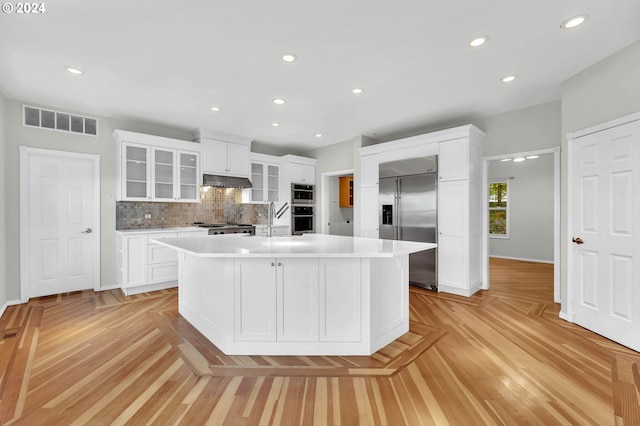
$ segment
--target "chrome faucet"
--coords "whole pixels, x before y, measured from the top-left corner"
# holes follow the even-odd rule
[[[268,209],[267,233],[267,237],[271,237],[272,235],[273,220],[275,216],[275,204],[272,200],[269,204]]]

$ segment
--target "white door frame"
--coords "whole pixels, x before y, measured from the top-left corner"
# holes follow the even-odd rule
[[[94,232],[94,244],[93,287],[96,291],[100,289],[100,174],[100,155],[35,148],[20,145],[20,265],[20,303],[26,303],[29,299],[29,285],[30,281],[28,260],[30,251],[28,233],[30,227],[29,218],[29,177],[30,155],[43,155],[77,159],[92,160],[94,168],[94,221],[95,225]]]
[[[561,303],[560,284],[560,218],[560,156],[561,148],[558,146],[552,148],[493,156],[483,157],[482,169],[483,189],[483,232],[483,284],[482,289],[489,289],[489,247],[488,204],[488,162],[510,158],[537,155],[554,154],[554,160],[554,241],[553,245],[554,249],[554,303]]]
[[[347,169],[338,171],[325,172],[321,174],[321,182],[322,182],[320,203],[322,207],[321,209],[322,215],[322,220],[321,233],[325,234],[329,234],[329,227],[327,224],[327,219],[329,216],[329,212],[330,208],[329,203],[329,179],[332,177],[345,175],[354,174],[354,169]]]
[[[567,254],[567,309],[565,313],[561,311],[559,317],[572,323],[575,321],[574,300],[574,278],[573,274],[574,260],[574,256],[573,243],[571,239],[571,235],[574,225],[573,220],[574,208],[572,195],[573,191],[572,175],[574,166],[573,163],[573,152],[575,139],[635,121],[640,120],[640,113],[635,113],[630,115],[626,116],[575,132],[571,132],[566,135],[567,141],[567,193],[569,194],[567,202],[567,238],[565,247]]]

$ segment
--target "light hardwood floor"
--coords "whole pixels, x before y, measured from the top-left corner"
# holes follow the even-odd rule
[[[559,306],[552,302],[552,265],[491,259],[491,289],[468,298],[410,289],[411,332],[370,357],[308,357],[224,356],[177,314],[177,292],[172,290],[125,297],[118,291],[74,293],[34,299],[27,304],[8,308],[0,320],[0,424],[91,424],[360,425],[380,424],[399,425],[585,424],[604,425],[640,424],[640,354],[557,318]]]

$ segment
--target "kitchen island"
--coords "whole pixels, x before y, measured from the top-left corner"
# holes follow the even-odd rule
[[[409,327],[408,274],[408,254],[434,248],[436,244],[311,234],[301,236],[271,237],[229,235],[183,238],[157,239],[156,243],[179,250],[179,313],[227,355],[370,355],[408,331]]]

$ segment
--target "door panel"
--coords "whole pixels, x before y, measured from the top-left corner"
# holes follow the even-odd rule
[[[28,247],[30,256],[24,261],[28,262],[28,297],[33,297],[89,289],[95,287],[96,232],[93,233],[95,213],[95,164],[93,159],[43,154],[30,154],[28,166]]]
[[[640,292],[633,290],[635,276],[636,285],[640,274],[640,220],[640,197],[634,196],[640,188],[640,155],[640,121],[635,121],[627,124],[604,130],[575,139],[571,161],[573,168],[571,178],[574,190],[572,195],[573,215],[573,226],[570,237],[575,240],[580,238],[580,244],[573,244],[573,280],[568,285],[573,289],[573,303],[576,323],[597,333],[636,350],[640,350]]]
[[[278,325],[277,341],[318,341],[318,314],[319,310],[318,281],[318,259],[296,258],[278,259],[277,305]]]
[[[277,289],[276,279],[275,258],[245,258],[235,260],[234,273],[235,341],[276,341],[276,293]]]

